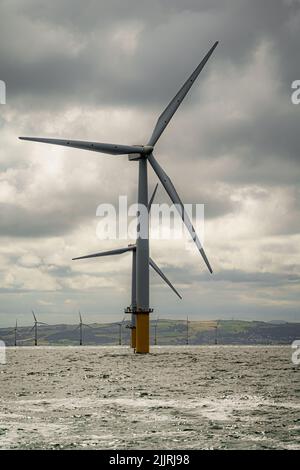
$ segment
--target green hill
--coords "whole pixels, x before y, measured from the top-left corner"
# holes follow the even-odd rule
[[[190,345],[215,344],[217,339],[218,344],[290,344],[296,339],[300,339],[300,323],[227,320],[222,320],[217,323],[212,319],[211,321],[189,321],[188,330],[188,340]],[[38,331],[39,345],[79,345],[79,333],[75,325],[58,325],[40,326]],[[157,345],[183,345],[187,343],[187,321],[160,319],[157,325]],[[91,328],[84,328],[84,345],[117,345],[119,341],[119,327],[117,323],[108,323],[104,324],[90,324]],[[18,332],[18,346],[34,345],[32,327],[19,327]],[[14,328],[1,328],[0,337],[8,346],[14,344]],[[124,325],[122,329],[122,344],[129,344],[130,330]],[[154,321],[151,321],[151,343],[154,344]]]

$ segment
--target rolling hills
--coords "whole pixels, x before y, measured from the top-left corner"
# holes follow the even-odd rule
[[[300,323],[227,320],[222,320],[217,323],[213,321],[189,321],[188,343],[192,345],[211,344],[247,344],[290,344],[296,339],[300,339]],[[58,325],[40,326],[38,331],[39,345],[79,345],[79,333],[75,325],[62,324]],[[187,321],[178,320],[160,319],[157,325],[157,345],[183,345],[187,343]],[[83,336],[85,345],[117,345],[119,341],[119,327],[117,323],[106,323],[100,324],[90,324],[91,328],[84,328]],[[34,345],[32,327],[18,327],[18,346],[29,346]],[[14,328],[1,328],[0,333],[0,340],[4,341],[7,346],[14,345]],[[130,330],[124,324],[122,331],[122,344],[129,345]],[[151,343],[154,344],[155,338],[155,322],[151,320]]]

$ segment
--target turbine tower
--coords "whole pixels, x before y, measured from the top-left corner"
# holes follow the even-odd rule
[[[187,315],[186,326],[186,344],[189,345],[189,319]]]
[[[120,347],[122,344],[122,329],[125,319],[125,317],[123,317],[122,322],[117,323],[117,324],[119,328],[119,336],[118,343]]]
[[[34,330],[35,332],[35,334],[34,343],[36,347],[38,344],[38,325],[47,325],[46,323],[37,321],[37,319],[33,310],[32,311],[32,312],[34,320],[34,324],[30,332]]]
[[[16,322],[14,329],[14,345],[16,348],[17,344],[17,328],[18,330],[17,319]]]
[[[83,344],[83,326],[85,326],[89,328],[91,328],[90,326],[84,323],[83,324],[81,312],[79,310],[79,324],[75,330],[75,332],[78,328],[80,333],[79,342],[80,346],[84,345]]]
[[[53,144],[115,155],[123,155],[128,154],[129,161],[137,161],[139,166],[138,187],[138,202],[140,217],[140,221],[138,225],[138,235],[136,247],[136,284],[137,300],[136,323],[136,353],[149,353],[149,314],[153,311],[149,305],[149,223],[148,210],[142,210],[148,207],[148,179],[147,168],[149,163],[158,177],[179,213],[211,274],[212,269],[203,248],[190,219],[184,208],[183,204],[171,180],[155,158],[153,152],[155,146],[173,116],[217,46],[218,42],[215,42],[194,71],[189,77],[159,117],[147,145],[124,145],[82,141],[31,137],[19,137],[23,140]]]
[[[154,325],[154,344],[156,347],[157,343],[157,329],[159,318],[160,317],[157,317],[155,322]]]
[[[220,324],[220,320],[217,320],[214,329],[215,327],[215,345],[218,345],[218,329]]]

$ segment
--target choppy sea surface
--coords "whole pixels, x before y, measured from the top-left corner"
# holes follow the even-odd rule
[[[294,365],[291,360],[291,348],[284,346],[218,346],[178,347],[153,347],[150,355],[135,355],[128,347],[24,347],[7,349],[7,364],[0,366],[0,449],[168,449],[300,449],[300,365]]]

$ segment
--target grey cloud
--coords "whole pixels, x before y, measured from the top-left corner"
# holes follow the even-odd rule
[[[299,9],[297,4],[288,5],[279,0],[263,2],[253,1],[201,2],[156,1],[152,2],[134,1],[129,2],[115,1],[108,4],[93,1],[87,2],[83,13],[82,2],[66,0],[48,5],[43,0],[26,2],[20,1],[3,7],[5,43],[10,39],[10,45],[2,61],[2,73],[7,81],[15,106],[23,99],[37,106],[48,101],[49,107],[56,98],[56,107],[64,106],[66,102],[94,102],[100,105],[107,104],[129,105],[158,104],[166,102],[196,64],[209,46],[216,38],[221,40],[220,48],[209,67],[214,67],[214,63],[235,62],[239,64],[248,61],[254,49],[263,39],[268,38],[274,41],[277,53],[281,52],[281,38],[288,22]],[[137,48],[133,55],[127,55],[108,41],[109,33],[119,27],[134,28],[137,23],[142,29],[137,42]],[[297,40],[295,36],[284,34],[284,42],[296,48]],[[32,58],[31,45],[40,44],[38,58]],[[47,40],[47,32],[57,30],[57,44],[53,38]],[[14,26],[20,29],[18,37],[14,36]],[[72,54],[72,47],[79,51]],[[209,69],[205,72],[204,81],[207,76]],[[18,54],[19,48],[24,53]],[[286,49],[284,55],[286,62]]]
[[[208,282],[210,284],[223,282],[235,284],[256,284],[261,287],[266,286],[278,286],[293,283],[300,284],[300,272],[298,269],[298,274],[291,271],[290,273],[254,272],[246,272],[238,269],[230,270],[225,269],[220,272],[215,272],[213,276],[206,272],[199,273],[199,272],[191,268],[180,270],[176,269],[172,266],[165,266],[165,271],[175,282],[182,283],[186,283],[192,285],[196,283]]]
[[[94,242],[95,209],[100,202],[117,203],[118,194],[128,194],[130,202],[135,202],[137,185],[137,167],[122,159],[118,162],[79,151],[62,156],[65,163],[59,180],[49,177],[43,167],[35,163],[36,144],[15,143],[19,134],[49,134],[57,129],[59,135],[50,136],[103,140],[106,130],[116,142],[127,118],[120,114],[130,109],[138,121],[143,115],[143,124],[133,128],[129,139],[124,131],[120,143],[144,143],[158,115],[215,40],[220,40],[219,46],[193,89],[157,146],[157,158],[171,177],[184,201],[204,203],[208,224],[222,223],[229,214],[234,222],[242,212],[247,217],[247,210],[235,196],[240,191],[259,207],[257,234],[253,231],[238,249],[229,243],[230,233],[219,248],[225,261],[234,250],[247,252],[249,239],[264,247],[270,261],[270,272],[246,272],[221,265],[219,272],[211,276],[189,268],[182,254],[180,269],[166,265],[166,275],[183,286],[188,299],[183,308],[171,302],[177,315],[182,308],[198,309],[200,298],[208,312],[217,315],[221,306],[227,312],[255,312],[257,305],[245,305],[230,297],[228,285],[243,293],[254,289],[298,285],[299,267],[295,241],[299,233],[299,108],[290,102],[291,81],[299,78],[300,3],[277,0],[223,0],[206,0],[102,1],[63,0],[55,2],[40,0],[15,0],[10,2],[0,1],[1,26],[0,37],[1,78],[7,82],[7,104],[0,119],[0,129],[3,145],[0,150],[1,188],[6,198],[0,204],[1,223],[0,234],[10,248],[17,250],[32,241],[53,243],[56,238],[67,239],[81,249],[81,229],[91,223],[90,240]],[[37,268],[59,282],[61,293],[49,293],[49,299],[66,313],[65,296],[78,297],[95,314],[100,304],[104,311],[119,312],[129,300],[130,268],[118,271],[119,262],[109,265],[124,292],[102,288],[100,297],[91,289],[89,298],[66,282],[89,272],[88,265],[74,266],[65,259],[62,264],[42,262]],[[3,289],[5,299],[1,311],[3,316],[16,311],[25,299],[27,309],[36,301],[36,293],[25,291],[16,277],[15,288]],[[85,119],[87,112],[94,116],[99,108],[107,112],[108,123],[113,109],[122,116],[115,118],[116,128],[113,132],[108,124],[104,130],[96,121],[92,127]],[[269,47],[265,61],[268,83],[274,90],[264,94],[265,79],[255,75],[255,55],[264,44]],[[158,280],[153,277],[154,297],[166,312],[169,307],[169,297],[165,300]],[[8,257],[8,268],[17,264],[18,255]],[[100,283],[105,273],[100,271],[90,273]],[[273,198],[277,197],[278,212],[270,205],[264,210]],[[168,201],[161,188],[156,201]],[[75,108],[80,111],[74,120],[68,115]],[[155,175],[149,172],[151,184],[157,181]],[[298,309],[294,306],[283,311],[288,314]],[[262,232],[268,238],[263,242],[260,238]],[[297,300],[295,295],[289,294],[289,300]],[[129,37],[129,49],[123,47]],[[82,246],[82,254],[90,249]],[[247,81],[248,68],[252,74]],[[277,265],[272,259],[280,257]],[[45,148],[39,147],[42,157]],[[5,184],[10,185],[5,194]]]
[[[32,237],[57,236],[63,233],[75,226],[77,221],[73,220],[71,226],[71,220],[69,226],[66,224],[65,215],[60,214],[56,211],[50,214],[43,210],[44,209],[37,210],[33,208],[24,208],[11,204],[5,203],[7,204],[0,204],[1,220],[1,236],[26,237]]]

